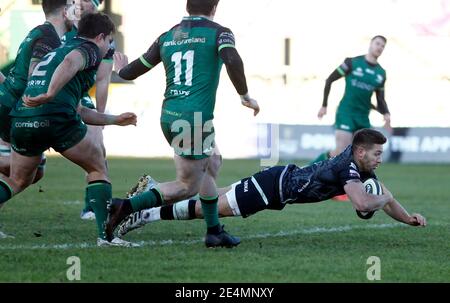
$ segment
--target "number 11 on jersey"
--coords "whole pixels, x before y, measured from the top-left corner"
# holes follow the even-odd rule
[[[181,81],[182,69],[182,60],[186,60],[185,79],[185,83],[183,83],[187,86],[192,86],[193,71],[194,57],[194,52],[193,50],[189,50],[183,54],[182,52],[177,52],[172,55],[171,60],[175,65],[175,76],[173,80],[176,85],[182,85]]]

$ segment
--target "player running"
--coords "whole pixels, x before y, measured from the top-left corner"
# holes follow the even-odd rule
[[[113,56],[115,52],[114,42],[111,42],[110,48],[98,67],[95,84],[95,105],[88,92],[84,94],[81,100],[81,105],[91,109],[96,110],[101,113],[105,113],[108,95],[108,90],[110,82],[113,65]],[[63,36],[61,40],[63,44],[77,36],[78,32],[78,24],[80,19],[85,15],[98,12],[98,7],[102,4],[103,0],[75,0],[72,7],[73,28]],[[103,127],[100,126],[88,125],[89,132],[96,137],[96,141],[100,142],[103,150],[104,160],[106,162],[106,150],[103,141]],[[80,218],[84,220],[95,220],[95,215],[92,208],[89,206],[89,202],[87,192],[85,192],[85,204],[80,214]]]
[[[110,210],[110,217],[107,227],[107,233],[111,236],[116,227],[125,217],[133,212],[152,207],[185,199],[199,193],[202,208],[207,227],[207,231],[205,243],[207,247],[225,246],[230,247],[238,245],[241,240],[226,233],[219,222],[217,205],[218,195],[214,178],[209,175],[208,170],[215,145],[214,140],[214,127],[212,122],[216,95],[222,64],[226,66],[228,74],[239,95],[243,105],[254,110],[254,116],[259,112],[258,104],[249,95],[242,61],[235,47],[235,39],[231,30],[212,21],[216,11],[218,0],[187,0],[187,10],[189,15],[173,28],[159,36],[147,52],[138,59],[127,65],[126,57],[119,55],[115,57],[116,70],[123,79],[132,80],[146,73],[162,61],[166,72],[166,90],[161,116],[161,127],[167,141],[175,150],[176,181],[163,183],[142,194],[136,196],[129,200],[113,199]]]
[[[377,105],[376,109],[384,116],[385,123],[384,127],[391,132],[390,118],[390,114],[385,100],[384,89],[386,78],[386,72],[378,62],[378,58],[382,55],[387,40],[384,36],[378,35],[371,39],[369,50],[367,54],[351,58],[346,58],[344,62],[335,70],[330,75],[327,79],[325,84],[323,102],[318,114],[320,120],[327,112],[328,98],[332,83],[344,76],[346,82],[344,95],[340,102],[336,112],[335,123],[335,135],[336,145],[335,150],[325,152],[318,156],[312,163],[324,160],[337,155],[343,151],[351,142],[353,133],[358,130],[364,128],[370,128],[369,113],[372,107],[371,98],[374,91],[377,99]],[[347,196],[337,196],[335,200],[347,200]]]
[[[30,185],[40,161],[42,153],[50,147],[81,167],[86,171],[88,184],[87,188],[90,204],[96,215],[98,231],[97,246],[130,246],[130,243],[119,239],[107,239],[103,229],[107,216],[107,202],[111,199],[112,189],[107,173],[107,169],[100,145],[81,120],[77,110],[82,95],[94,84],[96,71],[110,44],[115,27],[108,16],[100,13],[87,15],[79,21],[79,36],[69,41],[63,46],[47,54],[35,68],[32,73],[23,97],[11,112],[11,145],[13,150],[11,156],[11,173],[9,178],[0,174],[0,206]],[[98,125],[127,125],[136,123],[136,115],[132,113],[125,113],[119,116],[105,115],[81,106],[81,111],[85,112],[83,119],[87,123]]]

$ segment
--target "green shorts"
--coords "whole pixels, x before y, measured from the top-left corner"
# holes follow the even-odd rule
[[[11,142],[10,141],[11,117],[9,115],[11,108],[5,105],[0,104],[0,137],[3,141],[7,142]]]
[[[353,133],[360,129],[366,128],[370,128],[371,127],[369,119],[370,118],[366,115],[352,115],[347,113],[339,112],[340,111],[336,112],[335,127],[336,130],[341,130]]]
[[[11,145],[14,151],[25,156],[38,156],[51,147],[56,151],[61,153],[79,143],[85,136],[87,131],[87,127],[81,120],[80,115],[70,115],[63,113],[59,113],[45,116],[25,117],[12,117],[11,122]]]
[[[186,120],[177,120],[172,122],[165,122],[161,121],[161,128],[167,141],[174,149],[176,154],[184,158],[196,160],[203,159],[209,157],[213,152],[215,144],[214,140],[215,136],[214,128],[211,119],[201,125],[193,125],[193,123]]]

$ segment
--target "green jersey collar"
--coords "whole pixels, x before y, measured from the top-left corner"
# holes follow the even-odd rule
[[[194,21],[207,20],[211,20],[211,19],[205,16],[185,16],[184,18],[183,16],[183,21]]]

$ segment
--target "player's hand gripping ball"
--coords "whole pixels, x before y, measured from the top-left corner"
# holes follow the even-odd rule
[[[373,178],[368,178],[363,184],[365,189],[367,193],[377,195],[381,195],[383,194],[381,185],[380,184],[377,180]],[[360,211],[356,210],[356,212],[359,218],[364,219],[366,220],[371,218],[374,215],[375,211],[365,212]]]

